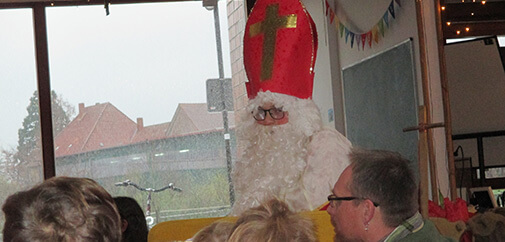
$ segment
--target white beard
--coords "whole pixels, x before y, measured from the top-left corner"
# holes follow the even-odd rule
[[[283,200],[287,197],[292,197],[291,193],[299,193],[303,186],[301,181],[303,173],[307,165],[307,145],[310,141],[310,136],[322,126],[318,110],[311,100],[299,100],[282,104],[283,109],[288,112],[289,122],[283,125],[265,126],[257,124],[252,117],[249,110],[247,110],[238,129],[237,135],[241,143],[242,158],[235,163],[232,179],[237,198],[233,207],[232,215],[237,215],[249,208],[257,206],[262,202],[274,197]],[[249,105],[251,110],[268,101],[264,97],[261,104],[253,103]]]

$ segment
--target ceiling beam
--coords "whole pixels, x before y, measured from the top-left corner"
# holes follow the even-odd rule
[[[449,26],[444,26],[444,39],[459,38],[471,37],[488,36],[492,36],[497,35],[495,36],[505,35],[505,21],[501,22],[485,22],[479,23],[457,24],[452,24]],[[469,31],[466,31],[467,26],[469,29]],[[457,31],[460,31],[458,35]]]
[[[43,0],[0,0],[0,9],[26,8],[32,8],[36,4],[41,4],[44,6],[72,6],[95,5],[104,5],[104,0],[57,0],[53,1]],[[202,1],[200,0],[110,0],[111,5],[118,4],[124,4],[147,3],[173,2],[196,1]]]

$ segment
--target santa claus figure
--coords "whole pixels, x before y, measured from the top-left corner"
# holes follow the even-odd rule
[[[249,103],[242,114],[237,133],[242,156],[235,164],[232,177],[236,196],[232,211],[232,215],[237,215],[248,208],[258,206],[261,202],[274,197],[284,201],[295,211],[314,210],[324,204],[342,170],[349,164],[348,155],[352,144],[334,128],[324,127],[318,108],[312,99],[314,72],[313,68],[315,63],[317,47],[317,35],[314,23],[300,0],[257,0],[247,22],[244,38],[244,64],[249,81],[246,85],[249,99]]]

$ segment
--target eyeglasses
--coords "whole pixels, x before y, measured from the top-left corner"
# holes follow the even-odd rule
[[[278,108],[274,107],[266,110],[260,107],[258,107],[258,109],[252,112],[254,119],[258,121],[265,121],[267,111],[270,115],[272,119],[277,120],[284,118],[285,114],[285,113],[282,108]]]
[[[361,197],[339,197],[335,195],[332,194],[327,197],[327,198],[329,202],[331,207],[335,208],[336,206],[336,201],[344,201],[361,200],[369,200],[371,201],[370,199]],[[372,201],[372,202],[375,207],[377,207],[380,205],[377,203]]]

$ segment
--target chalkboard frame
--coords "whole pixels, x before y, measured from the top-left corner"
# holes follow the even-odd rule
[[[417,132],[403,132],[404,127],[418,126],[418,104],[415,65],[412,40],[410,38],[390,48],[342,69],[341,73],[343,82],[345,123],[347,136],[354,146],[370,149],[384,149],[398,152],[411,161],[411,166],[414,171],[418,171],[418,142],[419,136]]]

